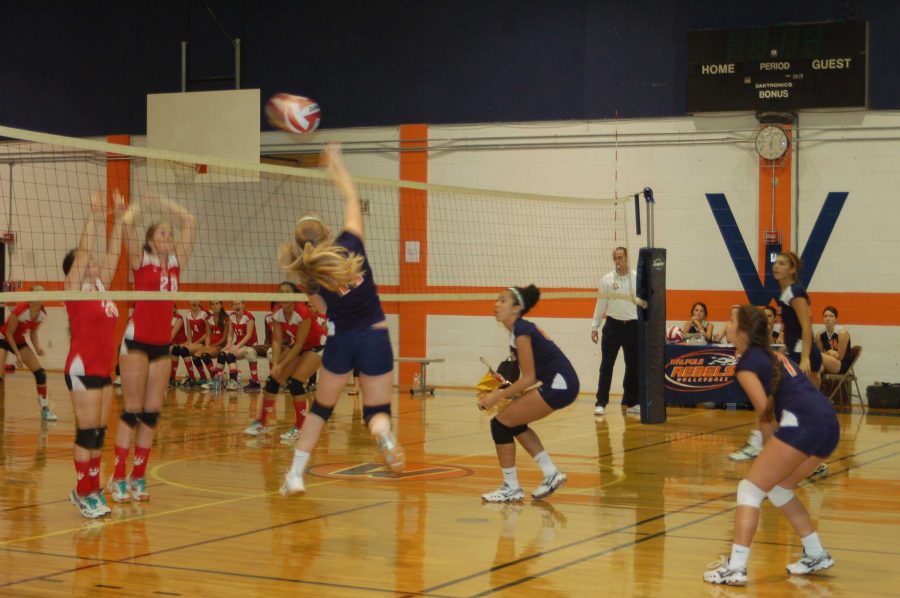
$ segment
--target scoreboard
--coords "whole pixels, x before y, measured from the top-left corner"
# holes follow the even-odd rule
[[[867,22],[860,20],[791,25],[764,28],[692,31],[688,33],[687,112],[752,110],[757,111],[790,112],[802,108],[863,107],[867,106]]]

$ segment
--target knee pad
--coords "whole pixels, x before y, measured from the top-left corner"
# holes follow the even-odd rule
[[[387,404],[373,406],[363,405],[363,419],[367,426],[372,418],[379,413],[384,413],[391,417],[391,407],[390,403],[385,403]]]
[[[510,428],[512,431],[514,437],[516,437],[529,429],[527,424],[521,424],[523,425],[515,426]]]
[[[497,445],[510,444],[514,442],[514,430],[501,422],[495,417],[491,419],[490,425],[492,438]]]
[[[140,420],[139,413],[129,412],[123,410],[120,419],[129,427],[133,429],[136,427]]]
[[[227,362],[227,354],[223,353],[221,353],[217,356],[216,360],[219,365],[222,365]]]
[[[226,356],[226,361],[231,364],[236,364],[237,360],[237,359],[236,355],[232,354],[228,354],[227,358]]]
[[[151,428],[155,428],[158,422],[160,414],[159,412],[142,412],[140,415],[140,422],[147,426]]]
[[[266,380],[264,388],[264,392],[271,394],[278,394],[281,386],[271,375]]]
[[[298,395],[303,395],[307,392],[302,382],[292,377],[287,380],[287,387],[290,394],[295,396]]]
[[[203,365],[202,359],[200,357],[195,356],[191,358],[193,363],[198,369]]]
[[[75,443],[77,446],[90,450],[97,450],[102,448],[104,442],[106,427],[101,428],[79,429],[76,432]]]
[[[316,400],[314,400],[309,410],[313,414],[318,416],[327,422],[331,416],[334,408],[324,406]]]
[[[737,504],[740,506],[748,506],[759,509],[763,500],[767,494],[764,491],[748,480],[743,479],[738,483],[737,496]]]
[[[202,353],[201,358],[204,363],[210,363],[212,362],[212,358],[210,354],[211,353],[206,352]]]
[[[37,385],[42,385],[46,384],[47,378],[45,370],[42,368],[34,372],[33,372]]]
[[[778,485],[776,485],[766,495],[773,505],[779,508],[783,506],[792,500],[794,496],[793,492]]]

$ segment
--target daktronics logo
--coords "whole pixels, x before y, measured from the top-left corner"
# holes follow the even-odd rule
[[[665,367],[667,388],[682,392],[705,391],[723,387],[733,382],[737,360],[734,355],[717,349],[706,349],[689,353],[670,359]]]

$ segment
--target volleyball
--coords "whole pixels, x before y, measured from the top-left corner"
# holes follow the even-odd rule
[[[304,134],[313,132],[318,128],[321,118],[321,110],[316,102],[306,97],[283,93],[279,93],[272,96],[265,105],[265,113],[268,121],[271,125],[288,132]]]
[[[678,326],[671,326],[667,331],[666,340],[670,342],[680,342],[684,339],[684,334],[682,328]]]

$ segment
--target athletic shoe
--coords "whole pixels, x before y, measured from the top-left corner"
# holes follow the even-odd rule
[[[748,580],[747,571],[746,567],[731,568],[728,562],[728,557],[722,556],[719,561],[712,562],[708,565],[708,569],[704,574],[704,581],[709,583],[729,585],[745,585]]]
[[[260,392],[261,388],[260,384],[256,381],[251,381],[243,388],[243,392]]]
[[[834,561],[829,553],[823,551],[818,557],[809,557],[805,552],[795,555],[802,557],[797,562],[787,565],[786,568],[788,572],[794,575],[806,575],[811,573],[829,568],[834,565]]]
[[[828,468],[827,464],[823,462],[808,476],[808,479],[816,479],[829,476]]]
[[[98,510],[102,516],[112,513],[112,509],[109,507],[102,489],[100,489],[91,494],[97,499],[98,505]]]
[[[739,462],[742,461],[746,461],[754,459],[758,456],[761,451],[761,447],[758,447],[748,442],[740,449],[728,455],[730,460]]]
[[[58,418],[54,412],[48,407],[43,407],[41,410],[41,419],[44,421],[53,422],[58,421]]]
[[[270,431],[269,427],[265,426],[260,422],[258,420],[254,420],[244,431],[244,435],[256,436],[266,434]]]
[[[641,410],[640,405],[631,405],[633,406],[628,406],[624,412],[628,415],[636,415],[640,416],[641,414]]]
[[[209,380],[208,380],[204,378],[199,379],[193,383],[193,386],[199,388],[205,388],[208,383],[209,385]]]
[[[178,380],[174,378],[170,378],[168,385],[169,388],[175,388],[179,386]]]
[[[602,416],[606,414],[606,410],[605,406],[601,405],[596,405],[594,411],[594,415],[597,416]]]
[[[131,495],[129,487],[129,482],[127,478],[115,480],[112,477],[108,479],[107,488],[111,495],[112,500],[117,503],[126,503],[131,501]]]
[[[285,442],[294,442],[299,438],[300,434],[300,430],[294,425],[285,433],[280,435],[280,439]]]
[[[280,496],[293,496],[305,493],[305,486],[302,476],[295,475],[291,469],[285,475],[284,481],[279,490]]]
[[[377,441],[386,463],[391,470],[396,473],[401,473],[405,466],[405,454],[402,447],[392,433],[381,434]]]
[[[117,375],[113,381],[113,385],[116,386],[122,386],[121,377]]]
[[[95,519],[102,516],[103,513],[99,510],[99,505],[95,495],[79,496],[73,488],[69,495],[69,500],[81,513],[83,517],[90,519]]]
[[[144,478],[130,479],[130,488],[132,497],[134,501],[147,501],[150,497],[146,487],[146,483]]]
[[[497,490],[481,495],[482,501],[495,503],[519,501],[524,500],[524,490],[520,487],[514,489],[504,482]]]
[[[228,383],[227,381],[226,389],[230,391],[235,391],[240,390],[239,382],[235,379],[229,379]]]
[[[536,488],[532,494],[533,499],[542,499],[548,497],[565,484],[567,480],[566,474],[558,470],[547,476],[545,476],[541,484]]]

